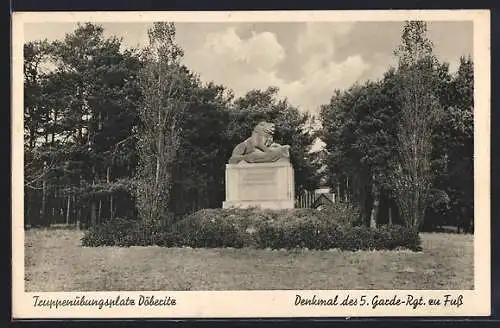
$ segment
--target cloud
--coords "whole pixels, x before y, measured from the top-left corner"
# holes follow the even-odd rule
[[[340,89],[348,87],[357,81],[360,77],[370,66],[365,62],[361,56],[354,54],[341,60],[336,60],[335,56],[337,44],[342,43],[348,38],[354,24],[352,23],[307,23],[301,33],[298,34],[295,45],[295,49],[302,59],[301,70],[302,68],[302,74],[300,78],[290,83],[283,85],[282,90],[288,97],[293,104],[296,104],[309,111],[316,112],[319,106],[328,102],[333,93],[334,89]]]
[[[355,54],[336,62],[334,58],[336,41],[348,35],[351,25],[347,23],[337,24],[307,23],[297,36],[294,43],[290,43],[285,47],[279,43],[276,34],[266,31],[258,33],[253,32],[249,38],[241,38],[237,33],[235,27],[229,27],[221,31],[212,32],[207,34],[202,45],[196,50],[186,54],[185,60],[187,65],[200,74],[201,79],[207,82],[212,81],[225,85],[234,90],[236,96],[241,96],[252,89],[263,89],[273,85],[280,89],[280,95],[289,99],[292,104],[304,110],[316,112],[320,105],[328,102],[335,88],[345,88],[356,82],[359,78],[369,67],[362,57]],[[300,69],[301,74],[293,79],[286,79],[282,78],[279,70],[286,69],[282,64],[291,52],[295,52],[293,64]]]
[[[308,74],[299,80],[284,84],[281,89],[284,95],[288,97],[293,104],[301,105],[301,107],[310,111],[316,111],[319,106],[328,102],[335,89],[341,89],[346,88],[355,83],[363,71],[367,69],[369,65],[363,61],[360,56],[352,56],[339,63],[332,61],[325,65],[321,65],[314,59],[304,65],[304,67],[313,67],[318,66],[318,69],[311,69]]]
[[[312,52],[325,55],[332,55],[334,52],[336,43],[340,41],[350,33],[354,26],[354,23],[350,23],[346,22],[342,23],[324,23],[308,22],[300,34],[298,35],[296,45],[295,43],[296,49],[299,53],[308,53]]]
[[[243,40],[237,35],[235,27],[230,27],[220,33],[211,33],[206,36],[206,41],[201,50],[208,55],[220,56],[222,60],[227,60],[231,61],[235,64],[247,65],[250,69],[257,70],[261,69],[267,71],[271,70],[284,59],[285,54],[283,48],[278,42],[276,37],[273,33],[267,32],[256,34],[255,32],[249,39]]]

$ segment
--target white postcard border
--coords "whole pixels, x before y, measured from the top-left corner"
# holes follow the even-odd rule
[[[390,10],[382,11],[345,11],[202,12],[18,12],[13,14],[12,55],[12,216],[12,314],[14,318],[126,318],[149,317],[175,318],[216,317],[343,317],[366,316],[485,316],[490,315],[490,111],[490,14],[488,10]],[[23,47],[24,39],[23,24],[32,22],[72,22],[83,21],[106,22],[151,22],[157,20],[167,20],[181,22],[233,22],[348,21],[402,21],[411,19],[444,21],[471,20],[474,24],[474,41],[475,151],[474,165],[475,179],[475,234],[474,243],[475,289],[471,291],[406,291],[402,290],[304,291],[224,291],[120,292],[28,293],[24,292],[23,161]],[[363,306],[294,306],[297,295],[307,298],[344,298],[348,295],[360,298],[363,294],[370,302],[375,296],[391,299],[395,294],[404,299],[408,295],[427,298],[442,298],[447,294],[456,299],[462,294],[463,305],[459,307],[454,306],[418,307],[414,309],[404,306],[389,306],[372,308],[370,304]],[[82,297],[89,299],[124,299],[129,297],[138,301],[141,295],[152,295],[159,300],[169,296],[177,301],[175,306],[150,306],[104,307],[100,309],[93,307],[60,306],[56,308],[34,307],[34,296],[46,299],[61,300]]]

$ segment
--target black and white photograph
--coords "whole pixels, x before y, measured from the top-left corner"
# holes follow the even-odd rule
[[[243,316],[469,315],[489,313],[490,278],[489,237],[489,12],[476,10],[456,12],[328,12],[200,13],[20,13],[14,17],[13,62],[13,171],[13,313],[43,317],[102,316],[218,317]]]

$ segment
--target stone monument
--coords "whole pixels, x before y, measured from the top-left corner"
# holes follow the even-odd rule
[[[273,138],[275,127],[274,123],[261,122],[254,129],[250,137],[236,146],[226,167],[225,181],[226,193],[226,199],[223,203],[223,208],[240,207],[238,208],[257,207],[268,209],[286,209],[295,207],[294,182],[294,171],[290,162],[289,145],[281,145],[274,142]]]

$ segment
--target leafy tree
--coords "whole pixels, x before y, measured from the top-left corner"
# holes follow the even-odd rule
[[[175,42],[175,27],[172,23],[158,22],[148,31],[149,43],[143,54],[143,66],[140,73],[140,83],[142,95],[142,102],[139,109],[140,122],[138,147],[139,159],[139,167],[137,178],[137,204],[140,217],[146,221],[157,220],[168,211],[173,172],[181,144],[181,130],[183,118],[189,103],[189,93],[192,83],[192,78],[186,68],[181,65],[180,61],[184,53]]]
[[[431,167],[432,143],[432,134],[435,123],[439,118],[440,106],[439,101],[435,95],[436,81],[435,75],[437,64],[437,59],[432,53],[432,43],[426,36],[426,23],[421,21],[408,21],[403,28],[401,44],[395,52],[398,58],[398,73],[400,90],[398,94],[401,108],[397,138],[397,148],[398,160],[393,180],[400,212],[408,226],[417,229],[422,225],[428,204],[429,194],[433,179]]]
[[[458,71],[447,80],[446,101],[443,103],[446,109],[443,113],[443,117],[434,135],[435,143],[440,145],[439,154],[441,168],[437,183],[444,189],[449,197],[449,206],[444,210],[442,224],[458,225],[468,231],[472,230],[473,216],[473,202],[474,198],[473,187],[474,172],[473,171],[474,136],[473,111],[474,101],[473,97],[474,83],[473,63],[471,58],[461,57]]]
[[[385,76],[384,80],[375,82],[369,81],[362,85],[355,85],[344,92],[336,91],[329,104],[322,106],[320,116],[322,123],[321,138],[326,144],[326,149],[328,154],[326,159],[328,180],[330,188],[336,191],[340,200],[353,202],[360,207],[360,222],[365,224],[376,225],[381,203],[386,204],[388,199],[392,197],[389,173],[391,169],[391,161],[395,153],[394,145],[395,141],[395,119],[398,109],[394,101],[394,92],[395,78],[394,71],[390,70]]]
[[[229,119],[229,107],[232,100],[232,93],[223,86],[209,83],[205,85],[199,85],[192,90],[192,100],[186,110],[182,124],[182,138],[174,170],[172,195],[170,204],[172,212],[176,214],[184,214],[200,208],[220,208],[225,198],[225,165],[227,161],[227,154],[230,146],[225,132]]]

